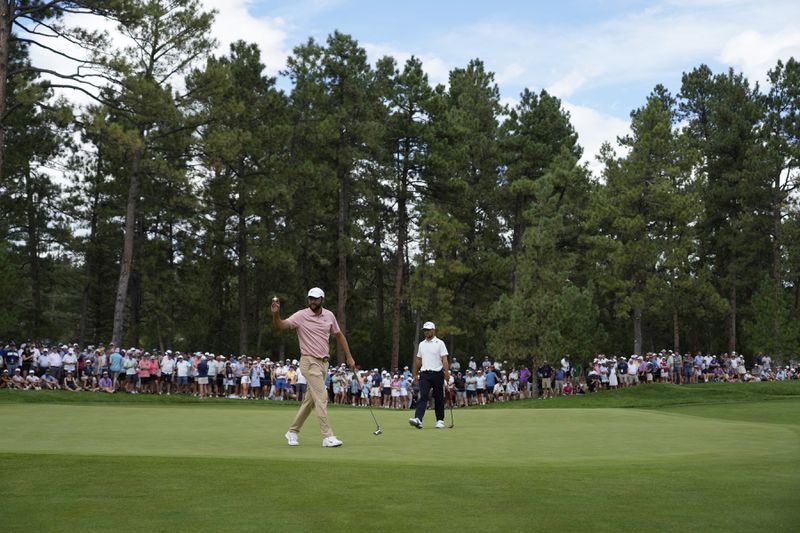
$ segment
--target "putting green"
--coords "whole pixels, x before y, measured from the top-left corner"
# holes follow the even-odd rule
[[[441,531],[658,531],[795,531],[800,517],[800,424],[797,420],[800,399],[678,406],[661,409],[457,409],[454,429],[433,430],[431,410],[421,431],[407,425],[410,412],[375,410],[384,435],[371,435],[375,427],[367,409],[332,408],[329,415],[343,448],[322,449],[318,426],[312,415],[297,447],[288,447],[283,437],[295,409],[270,404],[68,403],[0,403],[0,495],[3,531],[166,531],[208,532],[229,531],[400,531],[434,529]]]
[[[790,453],[793,447],[776,446],[776,442],[791,443],[798,435],[789,426],[727,420],[635,409],[457,410],[454,429],[432,429],[433,412],[426,413],[424,430],[413,429],[407,422],[410,413],[376,409],[375,414],[382,426],[383,435],[373,436],[374,424],[366,409],[332,409],[329,419],[345,446],[334,450],[321,448],[321,437],[316,419],[310,416],[301,435],[301,447],[288,447],[283,436],[295,412],[289,410],[188,407],[84,405],[0,405],[0,418],[5,426],[17,429],[0,434],[0,449],[33,453],[178,457],[230,457],[278,460],[370,461],[421,464],[425,463],[462,465],[485,464],[488,455],[496,465],[556,465],[624,460],[629,462],[652,461],[652,453],[664,458],[700,458],[721,453],[734,456],[779,455]]]

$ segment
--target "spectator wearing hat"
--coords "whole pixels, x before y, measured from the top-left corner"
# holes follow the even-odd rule
[[[37,375],[40,377],[47,373],[49,366],[49,351],[46,349],[40,349],[36,359]]]
[[[465,377],[465,382],[467,405],[475,405],[477,402],[477,379],[475,375],[475,371],[469,368]]]
[[[14,373],[11,378],[13,388],[21,390],[27,390],[29,387],[24,375],[23,377],[22,369],[19,366],[15,368]]]
[[[490,365],[484,372],[484,376],[486,380],[486,386],[487,402],[494,402],[494,393],[496,392],[495,385],[497,385],[499,381],[498,373],[494,366],[495,365]]]
[[[262,379],[262,395],[266,401],[266,399],[274,399],[274,385],[273,376],[272,363],[269,358],[266,357],[264,365],[264,375]]]
[[[209,379],[208,375],[209,367],[207,357],[202,355],[199,362],[198,361],[197,370],[198,397],[202,399],[208,395],[208,387]]]
[[[138,362],[135,355],[135,349],[131,349],[126,352],[124,361],[123,362],[123,366],[125,374],[125,386],[126,392],[133,394],[138,394],[136,387],[138,380]]]
[[[566,354],[560,359],[560,366],[564,371],[565,376],[568,377],[571,375],[571,368],[570,355]]]
[[[23,371],[23,375],[27,377],[28,374],[33,370],[34,364],[36,360],[34,352],[34,348],[30,342],[28,342],[21,345],[19,354],[20,358],[20,365]]]
[[[187,392],[188,386],[188,377],[191,366],[181,353],[177,358],[175,365],[176,380],[177,392],[182,393]]]
[[[252,365],[250,371],[250,385],[252,397],[255,399],[261,399],[262,395],[262,386],[261,381],[264,376],[264,370],[261,362],[257,360]]]
[[[299,364],[295,361],[287,361],[286,366],[286,382],[287,398],[296,398],[296,383],[297,373],[296,366]]]
[[[138,363],[138,375],[141,391],[147,393],[151,392],[152,374],[152,359],[150,353],[145,352]]]
[[[11,389],[15,388],[9,372],[7,368],[2,370],[2,375],[0,375],[0,388],[7,389]]]
[[[362,379],[360,373],[361,372],[352,372],[349,377],[350,399],[349,403],[353,406],[358,406],[360,401],[360,396]]]
[[[224,389],[225,387],[225,358],[220,354],[215,356],[214,367],[214,378],[212,383],[211,377],[209,377],[210,384],[212,384],[212,394],[218,397],[224,397],[225,393]]]
[[[29,389],[37,390],[41,390],[41,380],[36,374],[33,370],[30,370],[25,377],[26,383]]]
[[[419,383],[420,391],[414,418],[409,419],[409,424],[422,430],[423,420],[431,392],[433,393],[436,422],[435,427],[439,429],[444,428],[444,392],[445,382],[450,380],[448,358],[448,352],[444,342],[436,337],[436,330],[434,322],[425,322],[422,329],[426,338],[419,343],[414,366],[414,380]]]
[[[476,372],[476,398],[477,404],[481,405],[485,405],[487,403],[486,382],[486,378],[484,370],[482,368],[478,368]]]
[[[110,343],[107,350],[110,352],[109,359],[109,369],[114,389],[118,390],[120,385],[120,381],[119,377],[125,370],[123,366],[124,358],[119,349],[115,345],[114,343]]]
[[[102,377],[103,373],[109,371],[109,354],[105,348],[102,344],[96,349],[95,353],[97,368],[97,374]]]
[[[249,364],[246,359],[243,356],[240,366],[240,376],[239,380],[240,384],[240,398],[245,399],[249,397],[250,393],[251,373],[251,369]]]
[[[370,399],[371,380],[368,371],[361,371],[359,380],[360,386],[360,391],[359,406],[365,407],[369,405]]]
[[[553,397],[553,393],[551,385],[552,373],[552,368],[545,359],[543,363],[539,368],[537,372],[541,380],[542,389],[542,393],[541,398],[545,399]]]
[[[73,377],[77,370],[78,358],[73,349],[68,347],[67,345],[62,346],[62,351],[64,354],[62,359],[63,369],[63,373],[73,373]]]
[[[161,373],[159,394],[166,392],[167,395],[170,395],[175,386],[175,377],[174,377],[176,365],[176,360],[171,350],[167,350],[159,363]]]
[[[98,391],[98,381],[97,377],[93,374],[89,374],[81,376],[80,381],[82,390],[90,392],[94,392]]]
[[[273,298],[271,309],[275,328],[281,330],[294,328],[297,332],[301,353],[300,368],[308,383],[308,393],[301,404],[296,416],[285,436],[289,445],[294,446],[299,444],[298,435],[312,409],[315,410],[323,438],[322,447],[337,447],[343,445],[342,441],[336,438],[328,420],[327,405],[328,400],[325,381],[329,365],[329,339],[333,335],[345,356],[347,365],[355,370],[355,362],[351,354],[348,343],[333,313],[324,308],[325,294],[320,288],[314,287],[307,293],[307,307],[294,313],[286,321],[280,318],[280,300]]]
[[[391,405],[391,374],[387,371],[381,371],[381,390],[382,394],[381,403],[384,408],[389,408]]]
[[[48,357],[48,372],[60,383],[63,377],[63,359],[61,351],[54,347],[50,349]]]
[[[617,361],[615,357],[612,357],[609,363],[608,372],[608,389],[617,389],[619,385],[618,376]]]
[[[400,400],[400,409],[410,409],[411,400],[411,396],[413,393],[413,375],[410,374],[406,375],[401,375]]]
[[[455,373],[453,381],[453,385],[456,393],[455,404],[456,407],[467,407],[466,390],[466,380],[464,375],[459,371]]]
[[[287,388],[286,375],[288,370],[286,366],[279,361],[276,365],[274,370],[275,380],[276,394],[277,398],[275,399],[283,400],[287,399]]]
[[[5,367],[9,372],[10,375],[13,376],[20,362],[20,355],[17,349],[15,342],[11,341],[4,351],[3,358],[5,363]]]
[[[66,375],[63,381],[63,389],[74,392],[80,392],[81,388],[78,384],[77,380],[76,380],[72,371],[66,371]]]
[[[391,405],[393,409],[401,409],[400,400],[400,392],[402,381],[399,374],[393,374],[390,384],[391,388]]]

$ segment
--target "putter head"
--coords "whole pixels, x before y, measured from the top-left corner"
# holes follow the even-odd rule
[[[373,435],[377,436],[382,434],[382,431],[380,427],[373,432]]]

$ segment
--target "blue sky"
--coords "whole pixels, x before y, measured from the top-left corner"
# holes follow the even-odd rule
[[[673,92],[679,91],[681,75],[705,62],[716,72],[732,68],[745,74],[750,80],[764,82],[766,73],[780,59],[800,56],[800,2],[793,0],[660,0],[647,2],[636,0],[489,1],[407,0],[400,2],[353,0],[202,0],[207,7],[218,10],[214,32],[220,44],[219,54],[227,53],[229,43],[239,38],[259,44],[268,73],[276,76],[294,47],[312,37],[322,42],[334,29],[351,35],[367,50],[371,61],[390,54],[401,63],[413,54],[420,58],[433,83],[446,83],[449,70],[464,66],[471,58],[480,58],[495,75],[504,102],[513,105],[524,87],[536,91],[546,89],[560,98],[570,114],[584,150],[584,160],[591,164],[601,143],[627,133],[630,111],[643,104],[648,93],[660,82]]]
[[[465,65],[471,58],[480,58],[495,75],[503,100],[513,105],[522,89],[546,89],[560,98],[571,115],[585,150],[584,160],[591,163],[602,140],[611,140],[626,132],[630,111],[641,105],[654,86],[660,83],[675,93],[679,90],[681,74],[705,62],[716,72],[732,68],[745,73],[752,81],[761,81],[779,58],[800,57],[800,2],[777,0],[664,0],[647,2],[635,0],[596,1],[465,1],[407,0],[401,3],[360,0],[239,1],[239,23],[246,15],[262,35],[273,36],[264,50],[269,71],[276,74],[293,47],[312,36],[321,42],[336,29],[354,36],[367,51],[372,61],[387,53],[402,62],[412,54],[421,58],[432,82],[446,82],[448,70]],[[227,25],[237,2],[206,0],[206,4],[218,6],[220,26]],[[243,35],[248,26],[238,26]]]

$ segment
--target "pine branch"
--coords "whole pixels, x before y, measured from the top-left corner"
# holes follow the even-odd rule
[[[34,14],[38,13],[42,13],[60,4],[64,3],[64,0],[55,0],[38,6],[33,6],[27,9],[20,10],[16,14],[11,17],[12,22],[19,18],[27,18]]]
[[[77,63],[83,66],[88,65],[94,65],[103,66],[103,63],[93,61],[85,59],[77,58],[48,46],[34,40],[16,37],[15,41],[23,42],[36,45],[55,54]],[[114,83],[119,83],[107,77],[105,78]]]

